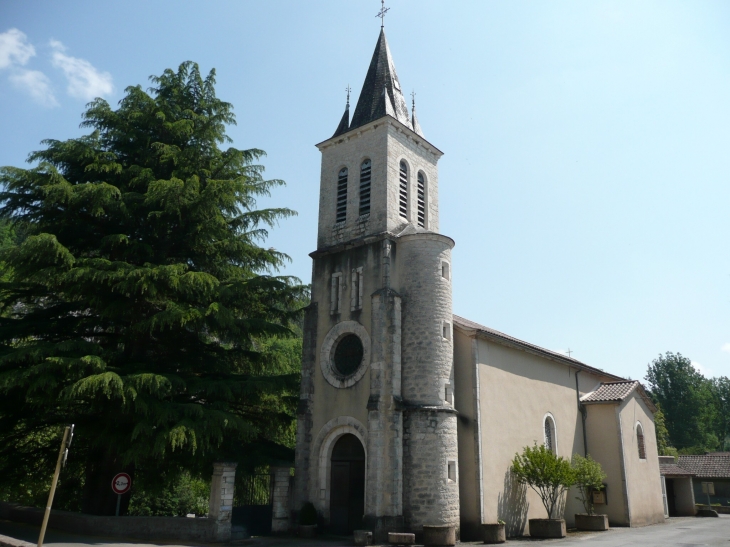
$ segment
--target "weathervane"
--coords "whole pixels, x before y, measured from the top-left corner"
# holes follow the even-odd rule
[[[350,89],[349,83],[346,89],[347,95],[347,106],[349,109],[349,104],[351,88]]]
[[[412,98],[412,107],[415,111],[415,98],[416,94],[414,90],[413,90],[411,94]]]
[[[385,15],[389,10],[391,8],[385,8],[384,4],[385,0],[381,0],[381,9],[379,13],[375,16],[381,18],[381,28],[384,28],[384,19]]]

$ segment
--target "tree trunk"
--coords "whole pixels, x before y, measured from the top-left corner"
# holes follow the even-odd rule
[[[132,465],[122,466],[115,456],[103,453],[96,453],[96,458],[90,458],[86,465],[85,482],[83,491],[82,512],[95,515],[110,516],[115,515],[118,495],[112,491],[112,480],[117,473],[124,472],[130,475],[132,479],[132,488],[134,488],[134,469]],[[131,490],[121,496],[120,511],[120,516],[127,513],[131,492]]]

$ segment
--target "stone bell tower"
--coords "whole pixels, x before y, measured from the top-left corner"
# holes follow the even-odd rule
[[[424,138],[414,110],[409,114],[382,29],[351,122],[349,104],[333,136],[316,146],[322,153],[317,250],[313,252],[312,299],[305,318],[302,375],[297,434],[294,510],[311,501],[317,509],[322,524],[344,534],[360,528],[373,529],[377,541],[389,531],[421,531],[424,524],[459,526],[457,427],[453,396],[453,355],[451,265],[452,240],[438,233],[438,161],[443,153]]]

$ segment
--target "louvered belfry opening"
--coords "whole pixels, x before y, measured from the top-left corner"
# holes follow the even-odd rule
[[[419,227],[425,227],[425,178],[422,172],[419,171],[417,178],[417,222]]]
[[[400,161],[400,169],[399,208],[400,216],[407,219],[408,217],[408,168],[405,161]]]
[[[371,159],[367,159],[362,162],[360,170],[360,182],[359,205],[359,215],[362,216],[370,213],[371,183]]]
[[[346,167],[340,170],[338,177],[337,192],[336,213],[336,222],[343,222],[346,220],[347,198],[347,191],[348,171]]]

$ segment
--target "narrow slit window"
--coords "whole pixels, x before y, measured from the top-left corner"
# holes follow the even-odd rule
[[[450,267],[448,262],[444,261],[442,261],[441,266],[441,271],[442,277],[449,281],[450,278]]]
[[[451,324],[448,322],[444,322],[443,325],[443,329],[442,334],[444,339],[449,340],[451,340]]]
[[[449,404],[453,404],[453,390],[451,384],[445,384],[445,402]]]
[[[640,459],[645,460],[646,458],[646,454],[644,434],[642,425],[639,423],[637,423],[636,431],[637,435],[638,454]]]
[[[342,168],[338,175],[336,209],[336,223],[342,222],[346,221],[347,199],[348,173],[348,168]]]
[[[418,226],[425,228],[426,211],[425,206],[425,177],[423,173],[419,171],[417,178],[417,218]]]
[[[408,217],[408,168],[405,161],[400,161],[400,174],[399,179],[400,183],[399,190],[399,212],[400,216],[407,219]]]
[[[353,311],[362,309],[363,297],[363,267],[361,267],[352,270],[351,297],[351,311]]]
[[[557,454],[556,436],[555,425],[552,416],[546,416],[544,420],[544,442],[545,448],[554,453]]]
[[[362,162],[360,170],[359,204],[359,215],[362,216],[370,213],[371,189],[371,160],[367,159]]]
[[[456,461],[448,461],[447,468],[447,476],[448,480],[452,482],[456,482],[457,478],[456,465]]]
[[[341,284],[342,277],[342,273],[333,273],[331,280],[331,314],[339,314],[341,311],[342,283]]]

